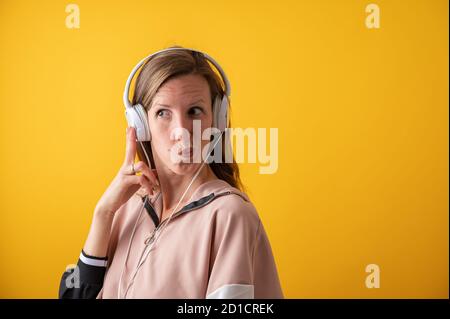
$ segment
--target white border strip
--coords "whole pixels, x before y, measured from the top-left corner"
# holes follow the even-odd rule
[[[254,299],[254,285],[234,284],[227,284],[229,285],[224,285],[217,289],[213,292],[206,296],[206,299]]]
[[[102,267],[106,267],[107,263],[107,260],[102,260],[89,258],[83,255],[83,253],[81,253],[79,259],[85,264],[93,266]]]

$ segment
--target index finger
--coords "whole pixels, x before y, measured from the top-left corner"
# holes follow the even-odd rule
[[[125,162],[126,164],[130,164],[134,163],[136,152],[136,135],[135,128],[133,127],[127,127],[126,142],[126,149]]]

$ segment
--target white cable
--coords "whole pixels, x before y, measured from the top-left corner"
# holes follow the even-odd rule
[[[139,221],[144,207],[147,200],[147,197],[146,197],[143,205],[136,220],[129,243],[127,250],[126,258],[121,273],[118,286],[118,299],[121,288],[121,283],[124,271],[126,267],[126,262],[127,262],[130,250],[130,249],[137,225],[138,221]]]
[[[121,285],[123,274],[126,267],[126,263],[129,255],[130,249],[137,225],[137,224],[140,219],[143,210],[148,199],[148,196],[146,196],[143,204],[137,218],[133,228],[132,234],[128,245],[127,252],[123,268],[122,269],[118,285],[118,299],[120,295]],[[141,147],[144,151],[147,160],[148,166],[151,171],[151,163],[148,156],[142,143],[142,141],[139,141]]]
[[[138,271],[143,264],[146,260],[150,252],[160,235],[171,219],[176,210],[184,198],[192,184],[195,180],[209,157],[211,153],[215,148],[217,144],[221,139],[223,131],[222,133],[221,131],[219,137],[212,148],[208,152],[206,157],[192,179],[169,217],[166,222],[159,231],[156,227],[152,236],[154,236],[153,241],[148,245],[147,243],[139,259],[138,264],[134,273],[128,285],[123,297],[126,298],[126,296],[133,283]],[[121,273],[119,280],[117,296],[120,298],[121,284],[122,279],[128,258],[132,242],[136,228],[138,222],[148,197],[148,195],[145,200],[138,216],[135,223],[129,243],[127,250],[125,261]],[[150,170],[151,168],[151,164],[148,156],[146,151],[141,142],[140,143],[142,148],[145,154]],[[147,251],[144,259],[142,260],[143,255]]]

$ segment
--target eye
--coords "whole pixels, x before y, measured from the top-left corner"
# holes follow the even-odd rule
[[[200,107],[193,107],[188,111],[189,115],[195,116],[199,116],[202,112],[203,114],[203,109]]]
[[[155,114],[156,114],[156,117],[168,117],[169,115],[169,110],[163,109],[158,110]]]

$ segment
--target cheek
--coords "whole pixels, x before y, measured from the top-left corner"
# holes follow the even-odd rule
[[[150,128],[150,129],[152,137],[152,145],[155,150],[161,155],[165,152],[163,151],[168,148],[170,143],[169,133],[162,129],[154,126]]]
[[[155,118],[149,118],[148,122],[149,124],[151,135],[159,139],[165,139],[165,136],[169,133],[165,132],[168,130],[167,125],[164,125],[164,121],[159,120]]]

